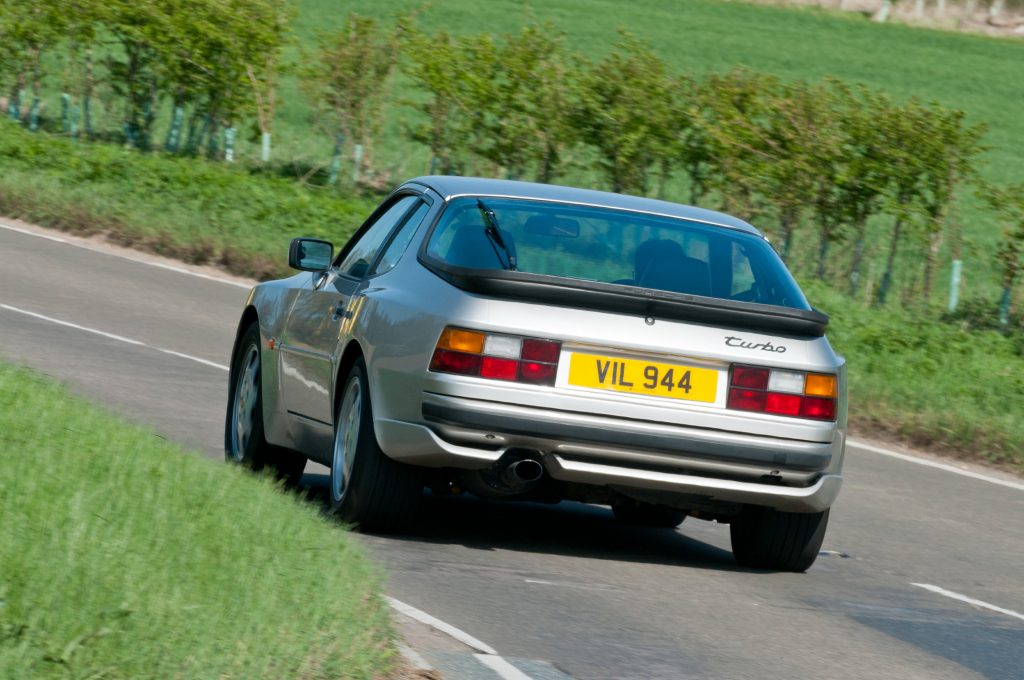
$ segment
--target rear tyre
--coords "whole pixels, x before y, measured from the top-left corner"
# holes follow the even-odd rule
[[[747,505],[729,526],[734,556],[738,564],[745,567],[784,571],[803,572],[813,564],[821,547],[828,523],[829,510],[817,513],[794,513]]]
[[[356,360],[343,384],[335,422],[335,435],[330,478],[331,511],[343,522],[356,525],[363,529],[386,532],[401,530],[412,522],[422,494],[423,483],[418,470],[414,467],[399,463],[387,457],[378,445],[374,431],[372,409],[365,364],[362,358]]]
[[[612,503],[612,509],[616,519],[625,523],[640,526],[659,528],[676,528],[685,520],[687,514],[685,511],[661,505],[627,500]]]
[[[270,444],[265,440],[262,403],[262,375],[259,324],[254,322],[245,331],[233,361],[231,372],[232,384],[226,421],[225,446],[225,457],[228,462],[245,466],[254,471],[269,469],[290,488],[299,484],[307,459],[297,452]]]

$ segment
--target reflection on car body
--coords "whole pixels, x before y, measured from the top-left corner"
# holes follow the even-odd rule
[[[730,523],[735,557],[743,565],[803,571],[816,557],[840,483],[846,430],[845,365],[823,336],[828,318],[812,309],[775,252],[755,227],[728,215],[656,200],[529,183],[454,177],[424,177],[407,182],[390,195],[336,256],[324,259],[322,241],[297,239],[288,258],[300,274],[255,286],[244,308],[234,351],[225,441],[228,459],[294,476],[307,457],[331,466],[331,506],[344,520],[381,529],[396,529],[411,519],[423,487],[495,498],[582,501],[609,504],[623,522],[676,527],[687,515]],[[248,384],[258,384],[259,399],[246,398]]]

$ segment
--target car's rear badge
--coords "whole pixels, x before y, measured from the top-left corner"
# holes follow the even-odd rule
[[[785,353],[788,349],[783,345],[776,346],[769,342],[761,343],[754,343],[746,341],[741,338],[733,336],[727,336],[725,340],[726,345],[732,347],[737,347],[749,349],[759,349],[763,351],[779,353]]]

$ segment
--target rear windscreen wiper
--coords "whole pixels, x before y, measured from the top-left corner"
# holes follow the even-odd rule
[[[512,253],[506,244],[501,234],[497,219],[493,210],[489,209],[482,201],[478,199],[477,204],[479,210],[485,223],[485,233],[488,238],[503,269],[514,271],[517,269],[516,258]]]

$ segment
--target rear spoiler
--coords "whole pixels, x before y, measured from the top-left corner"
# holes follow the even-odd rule
[[[805,338],[823,336],[830,319],[827,315],[817,310],[806,310],[670,292],[653,289],[513,271],[490,269],[485,270],[452,266],[430,258],[420,258],[420,262],[432,272],[462,290],[489,297],[556,306],[561,306],[696,323]]]

